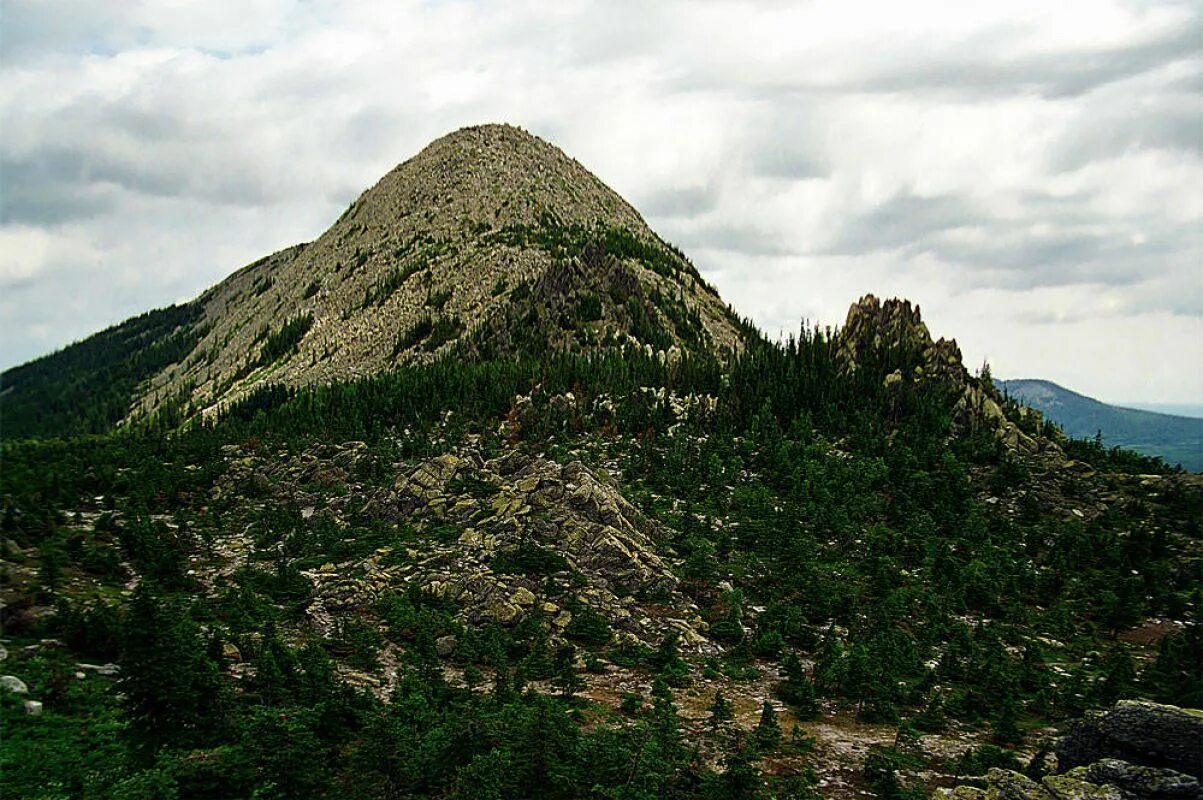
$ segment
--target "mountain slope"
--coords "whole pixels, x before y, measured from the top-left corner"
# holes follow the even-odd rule
[[[122,417],[139,418],[158,412],[188,415],[215,409],[268,383],[297,386],[351,379],[433,359],[454,350],[470,358],[633,344],[658,350],[730,354],[740,346],[740,325],[714,291],[679,252],[662,242],[629,204],[559,149],[510,125],[487,125],[459,130],[438,140],[390,172],[356,200],[332,227],[314,242],[282,250],[240,270],[186,306],[185,322],[154,337],[119,337],[125,348],[111,358],[144,364],[111,392],[128,392]],[[58,376],[56,387],[94,383],[100,379],[87,355],[100,345],[92,338],[41,361],[40,371]],[[28,365],[4,372],[6,416],[38,417],[42,395],[28,389]],[[100,423],[65,428],[48,417],[39,424],[17,424],[6,436],[93,431]],[[162,351],[169,336],[187,345],[166,348],[174,358],[166,363],[141,354],[153,348]]]
[[[16,438],[104,432],[120,422],[129,412],[131,398],[143,383],[193,350],[205,327],[197,322],[202,310],[197,303],[155,310],[130,319],[67,348],[4,372],[0,377],[0,436]]]
[[[1203,471],[1203,420],[1109,405],[1070,390],[1050,381],[1034,379],[1014,379],[996,382],[1000,390],[1040,411],[1059,425],[1067,435],[1077,438],[1092,438],[1100,431],[1107,446],[1119,446],[1147,455],[1161,456],[1170,464],[1178,463],[1191,472]]]

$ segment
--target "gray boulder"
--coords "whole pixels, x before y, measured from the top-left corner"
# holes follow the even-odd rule
[[[436,649],[437,655],[441,658],[449,658],[455,651],[457,644],[457,638],[453,635],[448,635],[437,638],[436,642]]]
[[[0,676],[0,687],[8,691],[18,694],[28,694],[28,688],[24,682],[18,677],[10,675]]]
[[[1171,769],[1136,765],[1115,758],[1105,758],[1086,767],[1084,773],[1085,779],[1095,784],[1111,784],[1133,795],[1150,798],[1181,798],[1185,800],[1195,800],[1200,797],[1200,783],[1197,778]]]
[[[1132,765],[1163,768],[1199,778],[1203,776],[1203,711],[1185,709],[1143,701],[1121,701],[1113,709],[1089,713],[1074,724],[1069,734],[1058,743],[1056,750],[1059,768],[1065,770],[1080,766],[1087,766],[1104,759],[1118,759]]]

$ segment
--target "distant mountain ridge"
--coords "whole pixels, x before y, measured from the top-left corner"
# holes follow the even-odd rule
[[[1033,407],[1055,422],[1069,435],[1075,438],[1091,438],[1101,431],[1106,446],[1119,446],[1147,455],[1158,456],[1171,464],[1180,464],[1191,472],[1203,472],[1203,419],[1168,414],[1110,405],[1068,389],[1048,380],[1036,379],[995,380],[998,389],[1011,397]]]

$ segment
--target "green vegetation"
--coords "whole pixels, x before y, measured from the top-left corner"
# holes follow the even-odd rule
[[[663,277],[671,278],[688,275],[701,282],[701,278],[694,267],[679,251],[665,246],[659,241],[647,241],[626,228],[601,225],[592,227],[575,224],[566,225],[551,212],[545,212],[537,226],[513,225],[487,234],[487,238],[494,242],[527,249],[541,249],[556,259],[566,260],[584,255],[589,246],[599,244],[605,252],[621,261],[628,259],[640,262]]]
[[[806,329],[786,343],[755,342],[730,364],[690,353],[665,361],[640,348],[472,363],[449,357],[360,381],[299,390],[267,385],[224,411],[167,435],[148,426],[102,436],[4,443],[2,526],[19,592],[9,607],[55,609],[41,618],[8,612],[9,670],[34,686],[46,712],[33,718],[9,695],[1,705],[0,767],[5,795],[39,797],[522,797],[709,798],[812,796],[807,738],[759,698],[750,726],[733,719],[739,689],[780,664],[773,692],[795,719],[832,713],[898,728],[897,747],[874,749],[864,767],[864,782],[879,797],[913,797],[923,760],[904,746],[909,737],[959,722],[993,742],[941,767],[967,773],[1006,763],[1031,730],[1126,696],[1183,702],[1199,684],[1198,561],[1187,537],[1199,497],[1182,489],[1113,497],[1082,518],[1066,511],[1096,485],[1014,459],[985,431],[953,426],[950,390],[937,381],[884,384],[882,374],[913,372],[923,354],[881,346],[861,353],[858,371],[842,370],[838,342],[826,331]],[[631,500],[663,530],[654,546],[675,570],[724,653],[706,661],[684,650],[675,634],[656,648],[624,642],[604,609],[573,599],[561,637],[536,609],[511,626],[465,623],[454,600],[396,583],[371,602],[339,611],[325,636],[306,621],[321,565],[379,555],[383,564],[408,565],[416,540],[456,547],[461,530],[360,499],[345,520],[323,513],[323,498],[394,486],[400,465],[470,444],[486,459],[524,452],[608,467]],[[492,572],[562,598],[578,578],[551,539],[493,553]],[[586,698],[590,679],[611,667],[631,671],[653,688],[610,708]],[[1153,616],[1187,621],[1139,659],[1116,636]],[[441,316],[404,335],[397,345],[433,350],[459,333],[458,322]],[[387,658],[400,665],[386,702],[340,678],[339,671],[377,673]],[[264,337],[272,362],[293,351],[310,322],[299,317]],[[92,652],[120,660],[120,677],[70,678],[74,661]],[[245,563],[219,574],[217,545],[234,530],[250,539]],[[488,505],[500,487],[457,476],[448,489]],[[300,486],[278,484],[273,466],[292,458],[314,465]],[[322,442],[363,442],[359,461],[320,461]],[[686,737],[672,688],[696,704],[701,731]],[[250,452],[269,466],[260,472],[238,472]],[[647,610],[661,602],[650,592],[629,601]],[[122,593],[132,571],[142,578],[135,592]],[[37,644],[50,636],[67,643],[59,650]]]
[[[110,430],[128,414],[141,384],[168,366],[186,357],[207,331],[200,323],[202,308],[198,302],[148,312],[40,359],[5,371],[0,377],[0,401],[3,405],[0,435],[7,439],[100,433]]]
[[[259,364],[265,366],[272,364],[297,350],[300,342],[313,325],[313,313],[306,313],[287,320],[278,330],[268,334],[260,351]]]

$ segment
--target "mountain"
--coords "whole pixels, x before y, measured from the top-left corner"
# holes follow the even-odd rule
[[[1203,627],[1198,623],[1203,476],[1176,473],[1160,461],[1075,440],[965,368],[955,339],[932,336],[914,303],[868,295],[853,304],[843,325],[773,341],[739,320],[633,209],[555,148],[513,128],[486,125],[443,137],[367,191],[323,237],[252,264],[190,303],[148,313],[4,375],[0,487],[0,797],[550,799],[915,798],[933,789],[1009,775],[1077,716],[1128,699],[1203,704]],[[1108,732],[1132,716],[1111,714]]]
[[[746,331],[681,252],[663,242],[630,205],[557,147],[506,124],[464,128],[435,141],[370,187],[316,241],[288,248],[248,265],[185,306],[150,313],[2,375],[5,438],[105,430],[122,421],[166,413],[172,419],[213,411],[270,384],[294,387],[370,376],[407,364],[429,362],[453,350],[466,359],[632,344],[668,352],[735,353]],[[89,407],[90,411],[76,420],[63,409]]]
[[[1160,457],[1170,464],[1179,464],[1192,473],[1203,471],[1203,419],[1159,413],[1110,405],[1065,388],[1051,381],[1032,379],[995,380],[1000,391],[1034,408],[1059,425],[1068,436],[1088,440],[1101,431],[1106,446],[1117,446],[1147,455]]]

